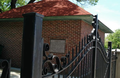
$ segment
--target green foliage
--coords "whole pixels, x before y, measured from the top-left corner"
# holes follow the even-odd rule
[[[16,8],[19,7],[26,5],[28,3],[24,0],[17,0],[16,4]]]
[[[10,7],[10,1],[8,0],[0,0],[0,10],[1,8],[3,12],[8,10],[9,9],[10,9],[9,5]]]
[[[0,10],[1,8],[3,12],[6,11],[10,10],[11,0],[0,0]],[[16,7],[19,7],[24,5],[27,4],[25,0],[17,0],[16,5]]]
[[[77,2],[78,2],[82,5],[88,4],[91,5],[96,5],[98,1],[99,0],[77,0]]]
[[[120,49],[120,47],[117,46],[120,46],[120,29],[116,29],[118,30],[115,30],[115,32],[111,34],[108,35],[105,39],[105,47],[106,49],[108,45],[108,41],[111,41],[112,43],[112,48],[115,48],[113,49],[118,48]]]

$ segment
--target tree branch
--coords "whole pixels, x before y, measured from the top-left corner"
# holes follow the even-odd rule
[[[34,2],[36,0],[31,0],[27,3],[29,4]]]
[[[0,9],[0,13],[2,13],[2,9]]]

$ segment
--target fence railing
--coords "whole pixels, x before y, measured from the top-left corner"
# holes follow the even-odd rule
[[[0,66],[2,73],[1,72],[1,77],[0,78],[10,78],[10,72],[11,64],[11,60],[10,59],[4,60],[6,59],[0,59]]]

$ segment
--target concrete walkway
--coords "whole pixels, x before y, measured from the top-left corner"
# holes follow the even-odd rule
[[[11,67],[10,78],[20,78],[20,69],[16,68],[12,68]],[[2,70],[0,70],[0,78],[1,76]]]

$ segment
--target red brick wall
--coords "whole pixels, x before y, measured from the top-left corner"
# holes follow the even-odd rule
[[[93,28],[92,26],[83,21],[81,21],[81,39],[85,37],[89,34],[90,34]]]
[[[104,44],[105,34],[105,33],[100,30],[98,30],[99,32],[99,34],[101,38],[103,44]]]
[[[44,43],[45,42],[50,44],[50,40],[53,39],[65,39],[66,41],[65,49],[65,53],[69,52],[67,51],[72,51],[72,48],[79,43],[81,36],[80,37],[81,31],[81,20],[68,20],[60,21],[62,20],[58,20],[54,21],[44,21],[43,24],[43,28],[42,32],[43,30],[42,35],[44,39]],[[60,52],[60,56],[63,55],[65,54],[63,53],[61,54]]]
[[[81,39],[85,37],[84,36],[86,37],[89,33],[90,34],[93,28],[92,26],[87,23],[83,21],[81,21]],[[105,33],[100,30],[98,30],[100,36],[103,43],[104,45],[104,39]]]
[[[65,49],[65,53],[61,53],[57,54],[57,55],[61,56],[65,54],[69,51],[72,51],[72,48],[75,48],[76,44],[77,46],[82,37],[84,37],[84,35],[86,35],[90,33],[92,29],[92,26],[91,26],[85,22],[80,20],[57,20],[55,21],[43,21],[42,37],[44,38],[44,42],[50,44],[50,39],[64,39],[66,40]],[[23,26],[23,22],[22,21],[20,22],[0,22],[0,44],[3,45],[4,45],[3,53],[2,54],[2,58],[11,58],[12,60],[12,66],[16,67],[20,67],[21,63],[21,59],[22,43]],[[103,36],[104,34],[101,30],[100,33],[101,37],[102,35],[102,40],[104,40],[104,36]]]
[[[10,58],[12,61],[12,66],[16,67],[20,67],[21,63],[21,58],[22,44],[22,35],[23,31],[22,33],[23,29],[23,23],[21,22],[0,22],[0,44],[4,46],[4,48],[2,52],[2,58],[6,58],[6,59]]]

